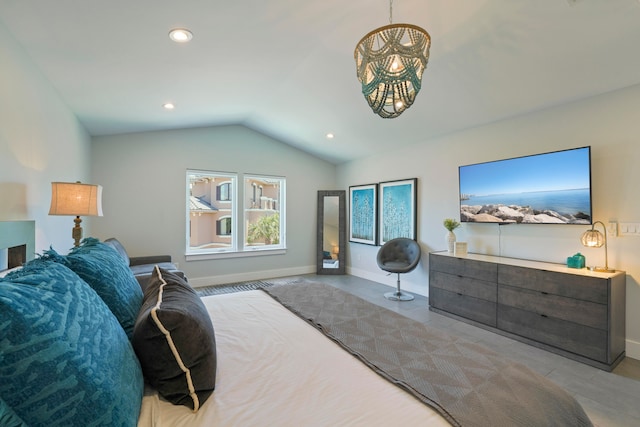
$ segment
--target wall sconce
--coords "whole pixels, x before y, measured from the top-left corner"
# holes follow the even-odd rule
[[[66,215],[77,216],[74,220],[75,224],[72,230],[72,236],[74,240],[74,246],[79,246],[82,238],[81,216],[103,216],[102,207],[102,186],[89,184],[60,182],[52,182],[52,194],[49,215]]]
[[[581,237],[581,241],[584,247],[593,247],[598,248],[604,245],[605,249],[605,264],[604,268],[600,267],[589,267],[591,270],[601,272],[615,272],[615,269],[608,269],[608,254],[607,243],[606,226],[600,221],[596,221],[592,224],[592,228],[584,232]],[[599,223],[602,225],[604,231],[604,235],[599,231],[595,229],[595,225]]]

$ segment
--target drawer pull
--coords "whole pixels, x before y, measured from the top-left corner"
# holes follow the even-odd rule
[[[547,315],[543,314],[541,314],[541,317],[545,318],[549,317]]]
[[[463,294],[461,293],[457,293],[458,296],[463,296]]]
[[[546,295],[548,295],[548,292],[541,291],[541,294]]]

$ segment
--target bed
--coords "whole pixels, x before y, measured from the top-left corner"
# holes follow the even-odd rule
[[[477,345],[448,337],[411,320],[328,285],[304,281],[278,285],[259,290],[203,297],[202,301],[211,317],[217,342],[218,374],[214,392],[195,414],[185,406],[172,405],[151,388],[146,387],[138,426],[359,426],[420,425],[439,426],[460,425],[587,426],[591,424],[581,407],[572,397],[546,379],[523,366],[514,364]],[[430,358],[428,364],[442,364],[432,371],[438,378],[427,378],[413,375],[397,376],[384,360],[402,357],[389,351],[397,336],[395,332],[383,340],[356,337],[350,344],[348,337],[356,329],[379,336],[379,329],[388,327],[405,331],[409,342],[422,341],[426,330],[433,352],[442,354]],[[476,365],[463,372],[450,359],[449,346],[455,347],[463,364],[475,359]],[[390,364],[410,370],[426,358],[407,356],[407,360],[392,360]],[[371,352],[385,353],[380,361]]]

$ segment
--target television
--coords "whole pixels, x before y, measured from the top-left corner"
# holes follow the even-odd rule
[[[460,221],[470,223],[525,224],[592,224],[591,174],[590,147],[583,147],[520,157],[461,166],[459,168]]]

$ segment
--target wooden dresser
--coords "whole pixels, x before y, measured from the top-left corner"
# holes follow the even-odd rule
[[[587,269],[572,269],[560,264],[549,263],[475,254],[458,257],[446,252],[429,253],[429,302],[431,310],[475,325],[610,372],[625,356],[625,305],[626,277],[624,272],[607,273],[593,272]]]

